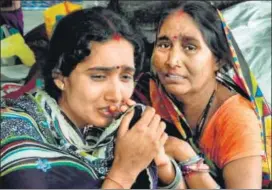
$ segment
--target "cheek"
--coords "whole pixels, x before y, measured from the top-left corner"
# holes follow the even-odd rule
[[[95,83],[90,82],[90,79],[83,77],[85,78],[78,78],[78,80],[74,82],[70,92],[68,93],[70,101],[75,103],[76,102],[81,105],[86,105],[86,103],[92,104],[94,102],[99,98],[99,94],[101,94],[101,85],[98,85]]]
[[[190,74],[196,77],[200,78],[200,80],[203,80],[203,76],[205,78],[209,78],[209,76],[213,76],[212,74],[214,73],[213,60],[208,56],[202,56],[202,58],[200,58],[198,57],[192,60],[191,60],[190,64],[187,64],[186,67]]]
[[[152,59],[152,63],[153,67],[157,70],[155,71],[159,71],[163,70],[165,63],[167,60],[167,56],[164,54],[160,52],[156,51],[154,51]]]
[[[132,82],[123,86],[123,91],[122,89],[123,93],[122,92],[123,95],[123,99],[126,99],[124,100],[131,98],[132,95],[134,90],[134,82]]]

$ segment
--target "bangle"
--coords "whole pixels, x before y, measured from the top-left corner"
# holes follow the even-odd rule
[[[104,178],[107,179],[113,182],[119,186],[121,190],[122,189],[126,189],[121,185],[122,184],[118,182],[108,175]],[[115,189],[114,187],[113,189]]]
[[[200,161],[201,160],[205,160],[198,155],[196,155],[184,161],[179,162],[178,165],[181,167],[191,165],[196,163]]]
[[[214,189],[221,189],[221,186],[217,184],[216,188]]]
[[[188,165],[182,166],[181,170],[182,170],[184,176],[188,176],[195,172],[209,172],[209,166],[203,163],[203,160],[199,160],[197,163],[190,165]]]
[[[170,158],[170,160],[174,168],[175,172],[175,174],[176,174],[174,179],[173,182],[172,182],[168,185],[164,187],[157,187],[160,189],[177,189],[179,184],[183,177],[180,169],[178,165],[174,159]]]

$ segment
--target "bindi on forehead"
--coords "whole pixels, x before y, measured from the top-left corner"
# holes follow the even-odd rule
[[[187,36],[188,35],[176,34],[178,35],[174,35],[171,37],[169,38],[173,41],[177,41],[178,40],[179,41],[183,41],[185,43],[189,42],[191,40],[197,40],[195,38]]]
[[[128,71],[135,72],[135,68],[133,67],[121,65],[122,66],[118,65],[116,66],[109,67],[105,66],[100,66],[88,68],[89,71],[96,71],[107,72],[111,72],[117,70],[123,70]]]
[[[121,39],[121,35],[117,33],[115,33],[114,35],[113,33],[112,39],[118,41],[122,40]]]
[[[172,37],[172,41],[175,41],[179,39],[178,35],[175,35]]]
[[[179,17],[183,16],[185,12],[182,10],[178,10],[177,13],[178,18]]]

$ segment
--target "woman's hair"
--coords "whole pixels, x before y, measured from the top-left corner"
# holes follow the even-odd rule
[[[212,6],[209,2],[201,1],[180,1],[179,0],[180,4],[177,8],[169,9],[163,13],[158,26],[158,33],[165,18],[170,14],[176,11],[181,10],[191,16],[197,25],[202,34],[205,41],[210,50],[218,60],[219,68],[232,65],[232,58],[231,54],[225,34],[223,26],[221,20],[215,7]]]
[[[136,72],[137,73],[141,70],[144,57],[144,45],[141,37],[128,23],[124,18],[110,10],[102,7],[94,7],[73,12],[61,19],[58,23],[55,28],[49,44],[48,58],[46,63],[42,70],[42,72],[44,79],[44,87],[46,92],[56,100],[61,96],[61,92],[55,84],[53,75],[54,73],[61,74],[64,76],[69,76],[78,63],[82,62],[84,58],[90,55],[91,51],[91,41],[102,42],[112,39],[113,35],[118,34],[130,42],[134,48],[134,57]]]

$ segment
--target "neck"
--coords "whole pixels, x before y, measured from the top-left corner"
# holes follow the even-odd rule
[[[203,112],[209,101],[213,92],[216,88],[216,80],[212,80],[209,84],[208,82],[204,87],[202,87],[200,91],[196,91],[186,94],[177,97],[178,100],[182,102],[183,106],[183,111],[188,122],[191,128],[194,128],[196,125],[199,118]]]
[[[77,121],[80,121],[80,119],[75,117],[76,114],[73,114],[71,111],[71,109],[69,109],[69,105],[67,105],[67,100],[66,102],[62,96],[58,101],[58,104],[63,113],[64,113],[73,124],[79,128],[81,128],[85,125],[82,123]]]

